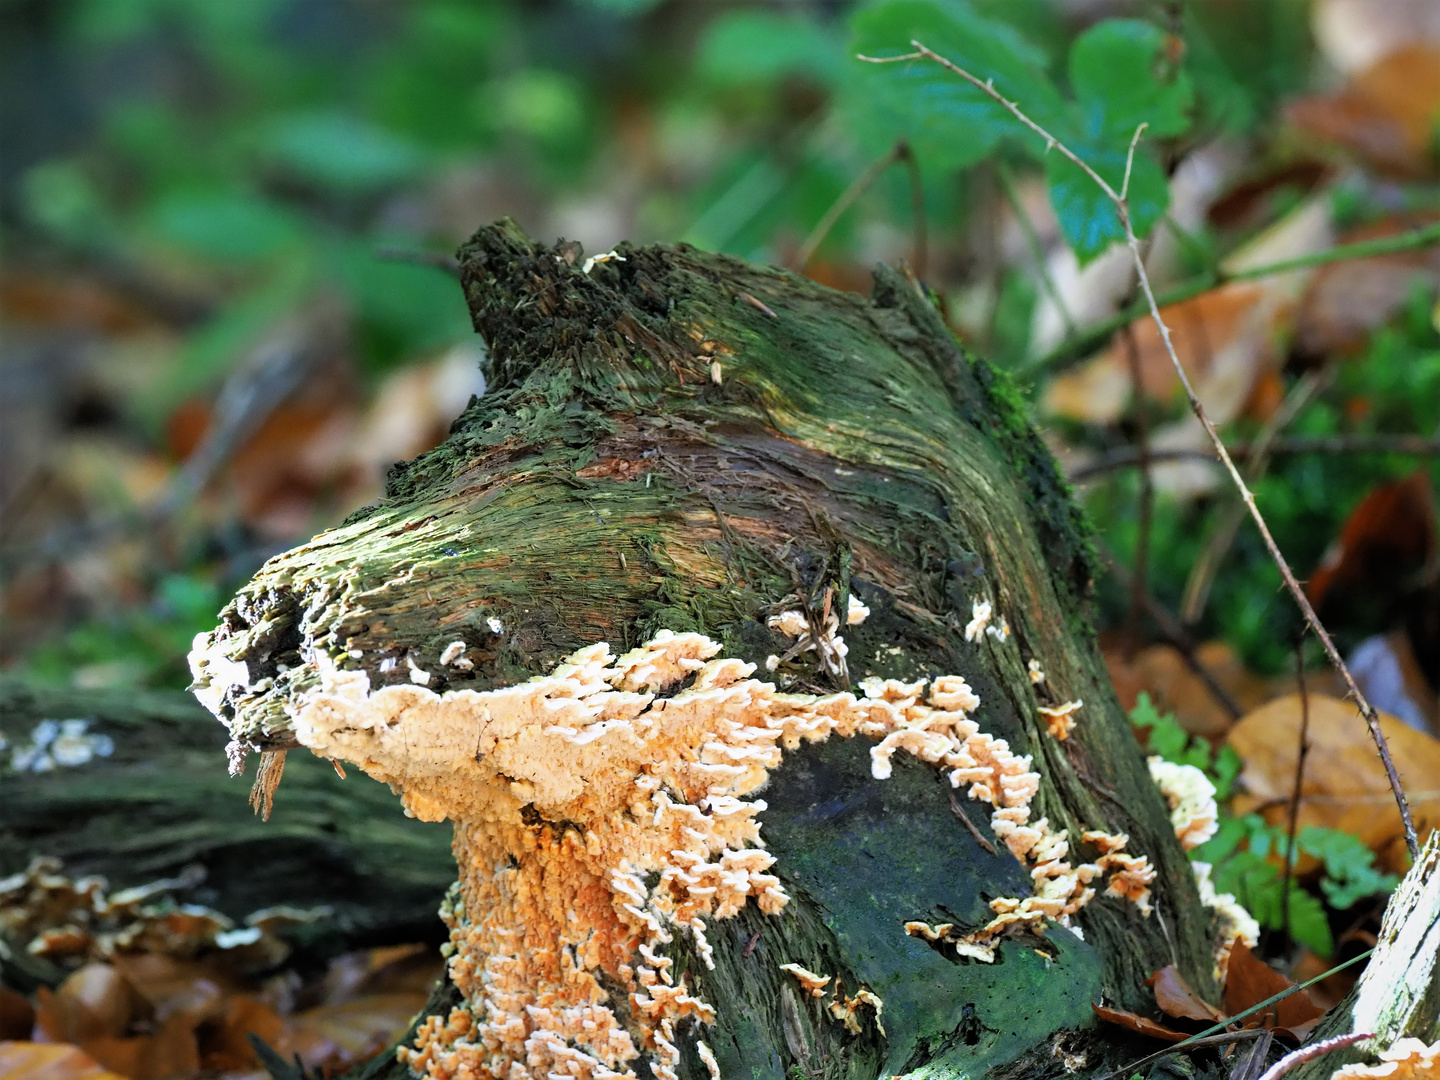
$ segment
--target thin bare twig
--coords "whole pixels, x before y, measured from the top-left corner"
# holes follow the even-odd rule
[[[915,155],[906,140],[899,140],[889,151],[866,168],[833,203],[803,242],[793,262],[794,269],[803,272],[839,220],[892,164],[905,163],[909,175],[915,234],[911,260],[917,276],[924,278],[928,257],[923,188]]]
[[[990,82],[985,82],[915,40],[910,41],[916,52],[898,57],[864,60],[883,63],[925,58],[934,61],[974,85],[1012,114],[1019,122],[1045,140],[1047,150],[1055,150],[1083,171],[1110,198],[1122,226],[1146,304],[1190,404],[1242,499],[1285,583],[1309,627],[1315,632],[1333,666],[1340,673],[1369,730],[1381,760],[1404,825],[1407,845],[1412,859],[1418,859],[1419,848],[1411,813],[1375,709],[1359,688],[1274,539],[1250,491],[1203,406],[1175,350],[1169,328],[1160,313],[1125,197],[1071,150],[1025,114],[1017,105],[1000,94]],[[1131,142],[1125,175],[1128,179],[1143,123]]]
[[[1351,1033],[1333,1037],[1296,1049],[1283,1057],[1273,1065],[1261,1076],[1259,1080],[1278,1080],[1296,1067],[1333,1051],[1347,1047],[1366,1039],[1373,1038],[1373,1033]]]
[[[1287,841],[1282,888],[1282,925],[1287,936],[1291,936],[1290,911],[1290,896],[1296,858],[1296,841],[1298,818],[1306,760],[1310,748],[1308,733],[1310,716],[1308,690],[1304,676],[1303,633],[1296,643],[1296,674],[1299,694],[1301,699],[1301,725],[1296,768],[1288,816]]]
[[[1213,271],[1164,292],[1158,297],[1161,307],[1179,303],[1227,283],[1262,279],[1300,269],[1311,268],[1337,262],[1377,257],[1420,250],[1440,244],[1440,222],[1398,235],[1336,246],[1313,254],[1230,272]],[[1018,374],[1024,378],[1033,378],[1043,373],[1058,370],[1098,349],[1121,327],[1147,314],[1147,306],[1142,302],[1127,307],[1115,315],[1086,328],[1078,335],[1063,341],[1045,355],[1026,365]]]
[[[1440,456],[1440,439],[1417,435],[1339,435],[1335,436],[1301,436],[1275,439],[1268,447],[1268,457],[1300,456],[1312,454],[1401,454],[1417,456]],[[1138,466],[1141,459],[1137,448],[1126,446],[1077,467],[1066,475],[1070,483],[1079,483],[1104,474]],[[1150,464],[1183,461],[1218,462],[1213,452],[1197,449],[1159,449],[1151,447]],[[1248,460],[1263,449],[1258,442],[1242,442],[1229,446],[1230,455],[1237,460]]]

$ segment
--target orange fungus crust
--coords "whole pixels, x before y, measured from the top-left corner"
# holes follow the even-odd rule
[[[948,770],[951,782],[995,806],[997,831],[1017,857],[1035,864],[1040,906],[1022,902],[996,919],[1064,916],[1086,888],[1067,879],[1062,892],[1043,875],[1061,874],[1064,838],[1025,825],[1040,775],[967,717],[980,701],[958,675],[918,681],[865,680],[861,694],[790,695],[752,677],[754,664],[718,656],[720,645],[701,634],[661,631],[653,640],[617,658],[603,642],[578,651],[546,676],[497,690],[435,692],[415,682],[372,690],[366,672],[342,670],[320,655],[320,686],[291,708],[295,739],[321,756],[348,761],[401,792],[407,811],[425,820],[452,819],[459,878],[441,913],[449,928],[449,976],[464,1000],[446,1016],[428,1016],[399,1056],[413,1071],[440,1080],[632,1079],[641,1054],[658,1080],[678,1080],[677,1025],[688,1018],[709,1025],[716,1013],[665,952],[679,937],[706,966],[714,966],[705,928],[754,902],[766,915],[780,914],[789,900],[759,833],[765,802],[753,797],[787,750],[834,735],[873,738],[872,773],[883,779],[900,749]]]

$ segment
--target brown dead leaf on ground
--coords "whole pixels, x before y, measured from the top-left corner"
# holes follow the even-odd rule
[[[1308,284],[1297,311],[1294,349],[1299,356],[1317,361],[1333,356],[1354,356],[1366,347],[1376,328],[1392,320],[1406,305],[1418,285],[1433,292],[1440,279],[1440,251],[1429,249],[1332,263],[1318,269]],[[1356,243],[1398,235],[1433,224],[1434,218],[1407,214],[1367,225],[1342,235],[1340,243]]]
[[[1179,1042],[1189,1037],[1187,1033],[1174,1030],[1152,1020],[1127,1011],[1092,1004],[1092,1008],[1097,1017],[1106,1022],[1114,1024],[1136,1033],[1168,1042]]]
[[[1222,739],[1232,726],[1231,716],[1185,661],[1179,650],[1168,644],[1150,645],[1127,659],[1120,649],[1106,648],[1104,657],[1122,705],[1127,711],[1133,708],[1140,692],[1148,693],[1159,711],[1173,714],[1181,727],[1191,734],[1214,740]],[[1247,671],[1231,646],[1223,641],[1212,641],[1197,647],[1195,658],[1243,710],[1255,709],[1273,695],[1265,679]]]
[[[8,1080],[126,1080],[121,1075],[107,1070],[72,1045],[15,1041],[0,1041],[0,1076]]]
[[[1231,951],[1222,1001],[1225,1014],[1234,1016],[1295,985],[1293,981],[1271,968],[1257,957],[1242,941],[1236,941]],[[1243,1023],[1245,1027],[1261,1026],[1285,1028],[1301,1039],[1324,1013],[1308,996],[1306,991],[1299,990],[1264,1010],[1245,1018]]]
[[[1351,833],[1376,852],[1386,869],[1404,870],[1405,850],[1402,824],[1382,766],[1366,726],[1354,704],[1330,696],[1312,695],[1309,700],[1309,752],[1306,762],[1299,811],[1299,827],[1323,826]],[[1229,734],[1228,741],[1246,764],[1231,808],[1236,813],[1260,812],[1273,825],[1283,825],[1294,782],[1301,717],[1301,698],[1296,694],[1279,698],[1248,714]],[[1440,741],[1408,727],[1394,716],[1382,713],[1379,720],[1407,795],[1421,838],[1440,820]]]
[[[1286,109],[1286,119],[1307,133],[1345,148],[1377,171],[1400,178],[1419,178],[1434,174],[1434,125],[1440,114],[1440,42],[1413,42],[1386,54],[1370,66],[1356,73],[1337,95],[1311,95],[1295,101]]]
[[[1190,988],[1174,965],[1168,965],[1153,973],[1146,983],[1154,992],[1157,1004],[1161,1011],[1174,1018],[1213,1023],[1224,1019],[1226,1015],[1202,999]]]

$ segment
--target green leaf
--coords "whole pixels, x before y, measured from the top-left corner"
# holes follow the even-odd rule
[[[1307,825],[1296,837],[1298,849],[1323,861],[1326,872],[1320,883],[1321,890],[1332,907],[1343,911],[1365,897],[1391,893],[1398,883],[1398,876],[1378,871],[1374,866],[1375,854],[1357,837],[1344,831]]]
[[[1083,265],[1117,242],[1124,242],[1125,236],[1115,205],[1102,189],[1078,167],[1054,150],[1045,158],[1045,169],[1052,203],[1065,238]],[[1168,206],[1168,183],[1160,166],[1148,152],[1137,148],[1127,195],[1136,236],[1143,237],[1164,214]],[[1128,141],[1124,144],[1078,142],[1066,144],[1117,192],[1123,187]]]
[[[161,198],[150,212],[150,226],[161,239],[206,257],[227,261],[249,261],[265,257],[294,242],[303,235],[302,227],[292,214],[276,204],[263,199],[237,192],[178,192]]]
[[[346,113],[315,112],[288,115],[266,128],[261,141],[262,156],[299,178],[341,194],[373,192],[412,178],[426,162],[424,156],[414,144],[384,129]]]
[[[767,10],[737,10],[723,15],[710,24],[698,48],[696,66],[700,76],[720,86],[773,82],[787,75],[800,74],[809,76],[826,86],[838,85],[845,71],[841,46],[825,28],[808,19]]]
[[[1071,49],[1068,63],[1072,89],[1081,108],[1087,136],[1127,147],[1139,123],[1148,123],[1147,138],[1180,135],[1189,128],[1193,91],[1189,77],[1169,56],[1169,37],[1150,23],[1129,19],[1110,19],[1097,24],[1078,37]]]
[[[853,78],[847,80],[846,108],[864,132],[884,132],[883,141],[906,138],[925,167],[942,171],[969,166],[990,154],[1004,137],[1022,137],[1037,152],[1041,141],[1018,122],[1004,107],[958,76],[929,60],[877,65],[858,63]],[[913,38],[983,80],[989,80],[1005,98],[1019,102],[1028,115],[1047,128],[1068,131],[1073,124],[1070,108],[1043,71],[1044,56],[1007,25],[980,16],[958,0],[880,0],[861,7],[851,19],[852,52],[874,57],[897,56],[913,51]]]

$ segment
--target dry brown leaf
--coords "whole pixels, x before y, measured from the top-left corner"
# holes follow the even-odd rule
[[[1236,941],[1231,951],[1222,1002],[1226,1015],[1236,1015],[1297,984],[1259,960],[1242,941]],[[1324,1013],[1303,990],[1299,990],[1261,1012],[1244,1018],[1245,1027],[1270,1026],[1304,1030]]]
[[[1167,644],[1157,644],[1145,648],[1127,660],[1118,649],[1106,649],[1105,659],[1122,704],[1127,710],[1133,708],[1139,692],[1147,692],[1160,711],[1172,713],[1181,727],[1192,734],[1213,740],[1223,738],[1232,723],[1230,715],[1188,665],[1178,650]],[[1223,641],[1203,643],[1196,651],[1196,659],[1243,710],[1254,709],[1272,696],[1265,680],[1247,671],[1231,646]]]
[[[1421,468],[1405,480],[1380,485],[1371,491],[1349,515],[1337,540],[1332,544],[1311,576],[1306,589],[1317,608],[1323,608],[1330,593],[1342,589],[1363,591],[1368,594],[1380,591],[1393,594],[1440,555],[1440,532],[1437,528],[1435,506],[1427,471]]]
[[[1417,285],[1432,290],[1440,279],[1440,253],[1430,249],[1332,263],[1318,269],[1309,283],[1297,311],[1294,349],[1300,356],[1320,360],[1336,355],[1353,356],[1368,344],[1375,328],[1392,320],[1412,298]],[[1354,243],[1390,237],[1433,224],[1433,218],[1409,215],[1387,219],[1344,234],[1341,243]]]
[[[106,1070],[74,1045],[15,1041],[0,1041],[0,1076],[8,1080],[127,1080],[122,1075]]]
[[[1146,983],[1154,992],[1157,1004],[1161,1011],[1172,1017],[1212,1023],[1224,1019],[1226,1015],[1202,999],[1190,988],[1174,965],[1168,965],[1153,973]]]
[[[293,1049],[307,1068],[331,1072],[343,1070],[382,1051],[406,1030],[415,1014],[425,1005],[427,994],[412,992],[367,995],[345,1004],[320,1006],[290,1018],[287,1025]]]
[[[1122,1027],[1136,1033],[1169,1042],[1179,1042],[1189,1037],[1186,1033],[1175,1031],[1147,1018],[1125,1011],[1092,1004],[1092,1008],[1099,1019]]]
[[[1377,170],[1404,178],[1431,175],[1435,162],[1433,152],[1434,125],[1440,113],[1440,43],[1416,41],[1391,52],[1355,75],[1336,96],[1309,96],[1292,103],[1286,112],[1290,122],[1325,140],[1344,146]]]
[[[1353,703],[1314,694],[1309,698],[1309,748],[1299,811],[1299,826],[1326,826],[1354,834],[1379,855],[1387,869],[1403,868],[1405,848],[1402,824],[1383,769],[1366,726]],[[1233,809],[1239,814],[1259,810],[1273,825],[1283,823],[1294,782],[1302,704],[1298,694],[1281,697],[1248,714],[1229,734],[1228,741],[1245,763]],[[1410,728],[1391,715],[1381,713],[1380,724],[1406,792],[1415,822],[1422,839],[1440,818],[1440,741]]]
[[[13,990],[0,985],[0,1041],[15,1040],[28,1040],[31,1036],[35,1021],[35,1009],[24,996]]]

